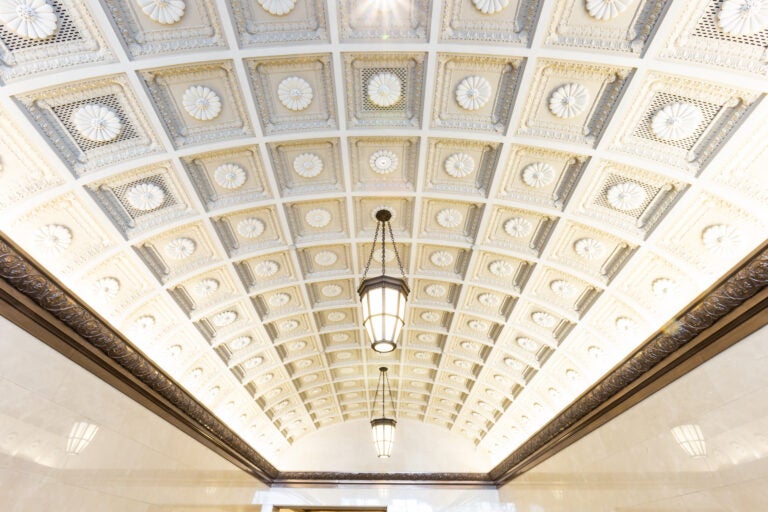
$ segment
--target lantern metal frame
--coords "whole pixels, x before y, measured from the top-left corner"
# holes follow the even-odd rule
[[[405,322],[405,306],[410,290],[406,281],[405,273],[395,241],[390,221],[392,216],[390,210],[382,209],[376,212],[377,224],[371,249],[358,290],[359,295],[363,309],[363,325],[369,337],[372,349],[377,352],[384,353],[393,351],[396,347]],[[386,237],[388,231],[401,277],[386,276]],[[369,278],[367,275],[376,250],[379,232],[381,230],[381,275]]]
[[[388,367],[379,367],[379,376],[372,406],[372,416],[370,421],[375,449],[379,458],[389,458],[394,444],[396,423],[394,416],[396,410],[387,373]],[[392,409],[393,417],[389,418],[386,414],[386,396],[389,395],[389,399]],[[380,406],[381,404],[381,417],[374,418],[373,416],[378,409],[378,398],[381,394]]]

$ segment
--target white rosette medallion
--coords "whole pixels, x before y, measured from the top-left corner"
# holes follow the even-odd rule
[[[647,198],[647,193],[643,188],[635,183],[629,182],[625,182],[611,186],[608,190],[606,194],[607,199],[610,205],[616,209],[625,211],[632,210],[641,206]]]
[[[438,224],[444,228],[454,228],[460,225],[463,219],[463,217],[460,211],[456,209],[450,208],[445,209],[437,213],[436,220]]]
[[[528,220],[518,217],[505,221],[504,228],[505,232],[511,237],[516,238],[523,238],[530,234],[532,229],[532,224]]]
[[[604,21],[612,19],[616,17],[626,10],[627,8],[634,0],[586,0],[586,8],[589,15],[598,20]]]
[[[89,104],[81,107],[74,111],[71,118],[72,123],[83,138],[96,142],[108,142],[114,140],[119,134],[123,126],[119,118],[115,112],[105,106],[97,104]]]
[[[583,85],[576,83],[570,83],[562,86],[555,90],[550,97],[549,102],[549,109],[554,116],[565,119],[572,118],[582,113],[585,109],[589,101],[590,97],[589,93]]]
[[[237,225],[237,232],[242,236],[249,239],[258,238],[265,231],[265,223],[259,219],[251,217],[239,221]]]
[[[294,172],[304,178],[313,178],[317,176],[322,172],[324,165],[320,157],[312,153],[302,153],[294,158],[293,165]]]
[[[695,132],[702,119],[702,111],[696,106],[689,103],[681,103],[679,102],[666,105],[655,114],[651,121],[651,128],[654,134],[660,139],[672,141],[681,140],[692,136]]]
[[[214,172],[214,178],[217,184],[222,187],[228,189],[236,189],[242,186],[246,180],[246,173],[243,168],[235,164],[227,163],[217,167]]]
[[[590,238],[584,238],[577,240],[574,244],[574,250],[578,256],[588,260],[593,260],[602,257],[605,252],[605,247],[603,243],[597,240]]]
[[[166,253],[171,259],[178,260],[182,260],[191,256],[196,251],[196,243],[191,238],[181,237],[169,241],[166,246]]]
[[[280,268],[278,263],[272,260],[264,260],[257,263],[253,266],[253,273],[259,277],[270,277],[276,274]]]
[[[294,76],[283,79],[279,84],[277,92],[280,102],[288,109],[294,111],[300,111],[305,109],[311,104],[313,97],[313,91],[309,83],[305,80],[299,77]]]
[[[490,273],[498,277],[507,277],[513,274],[514,268],[513,264],[507,261],[501,260],[495,260],[489,264],[488,268]]]
[[[258,0],[258,2],[266,12],[274,16],[281,16],[289,14],[294,8],[297,0]]]
[[[367,86],[368,99],[375,105],[381,107],[390,107],[396,104],[400,100],[402,93],[402,85],[400,79],[394,74],[390,72],[382,72],[376,74],[369,79]]]
[[[374,152],[369,159],[369,166],[373,172],[383,175],[389,174],[397,170],[398,164],[398,157],[393,151],[387,150],[379,150]]]
[[[164,202],[166,195],[162,188],[152,183],[146,182],[142,182],[130,187],[125,194],[125,197],[131,207],[137,210],[144,211],[149,211],[159,207]]]
[[[63,225],[49,224],[38,229],[35,233],[33,238],[35,245],[47,255],[56,255],[64,253],[70,247],[72,240],[72,233],[70,229]]]
[[[432,264],[438,267],[446,267],[452,264],[454,259],[452,254],[446,251],[434,251],[430,256],[430,260]]]
[[[509,0],[472,0],[474,5],[477,10],[484,14],[493,14],[500,11],[509,5]]]
[[[48,38],[54,34],[57,28],[58,19],[51,5],[46,0],[0,0],[0,21],[7,30],[23,38],[36,40]]]
[[[545,162],[535,162],[526,166],[522,171],[521,178],[526,185],[532,188],[540,188],[548,185],[553,181],[555,172],[553,166]]]
[[[475,161],[471,156],[465,153],[454,153],[447,158],[444,164],[444,169],[447,174],[454,178],[463,178],[473,173],[475,169]]]
[[[144,14],[157,23],[167,25],[171,25],[180,21],[185,12],[186,4],[183,0],[136,0],[141,9]]]
[[[207,87],[203,86],[190,86],[184,93],[182,99],[182,104],[186,112],[195,119],[202,121],[209,121],[214,119],[220,114],[222,107],[221,101],[219,97],[214,91]]]
[[[722,5],[717,17],[718,24],[723,31],[729,34],[740,36],[746,36],[755,34],[762,31],[768,27],[768,0],[725,0]]]
[[[741,244],[741,237],[737,228],[733,226],[724,224],[718,224],[707,227],[703,231],[701,237],[703,245],[711,252],[718,256],[725,256],[729,254]]]
[[[457,102],[463,109],[471,111],[478,110],[487,104],[491,97],[492,92],[490,83],[484,77],[478,76],[471,76],[463,79],[456,88],[455,93],[455,97]]]
[[[331,213],[327,210],[320,208],[309,210],[305,215],[305,220],[307,224],[314,228],[322,228],[327,226],[331,221],[332,217]]]

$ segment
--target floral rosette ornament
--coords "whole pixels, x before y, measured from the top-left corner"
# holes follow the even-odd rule
[[[57,28],[58,19],[52,6],[46,0],[0,0],[0,23],[9,31],[25,39],[39,40],[48,38],[54,34]]]
[[[598,20],[604,21],[612,19],[622,14],[634,0],[586,0],[586,8],[589,15]]]
[[[717,18],[720,27],[724,32],[738,36],[746,36],[755,34],[762,31],[768,27],[768,0],[724,0]]]
[[[89,104],[81,107],[73,112],[71,119],[73,124],[83,138],[96,142],[108,142],[114,140],[119,134],[122,129],[122,124],[116,113],[110,109],[102,105],[96,104]]]
[[[185,12],[186,4],[183,0],[136,0],[141,9],[144,14],[157,23],[167,25],[171,25],[180,21]]]
[[[294,111],[300,111],[306,109],[312,101],[313,97],[313,91],[309,83],[305,80],[295,76],[286,78],[279,83],[277,92],[279,101],[288,109]]]
[[[479,76],[470,76],[462,80],[457,87],[455,93],[457,103],[463,108],[470,111],[478,110],[487,104],[491,97],[491,86],[486,78]]]
[[[553,115],[565,119],[572,118],[580,114],[585,110],[590,98],[589,93],[585,87],[577,83],[570,83],[562,86],[555,90],[550,97],[549,104],[549,108]]]
[[[195,119],[202,121],[209,121],[214,119],[220,114],[222,107],[221,101],[219,97],[214,91],[207,87],[203,86],[192,86],[185,91],[182,98],[182,103],[184,108],[189,115]]]
[[[402,85],[400,79],[394,74],[390,72],[383,72],[377,74],[370,78],[367,85],[368,97],[372,103],[380,107],[390,107],[396,104],[401,97],[402,93]]]

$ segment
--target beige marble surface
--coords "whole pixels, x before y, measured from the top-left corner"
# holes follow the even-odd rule
[[[513,505],[517,512],[604,512],[621,511],[646,512],[698,512],[759,511],[768,509],[768,331],[764,328],[649,398],[591,434],[499,490],[502,501]],[[698,424],[703,432],[707,452],[705,457],[692,458],[679,447],[670,430],[680,424]]]
[[[229,512],[270,511],[273,505],[388,506],[389,512],[561,512],[631,511],[636,512],[687,512],[760,511],[768,507],[768,385],[768,328],[760,331],[501,489],[439,489],[422,486],[339,486],[297,489],[266,487],[0,317],[0,510],[10,512],[54,510],[61,512],[189,512],[196,511]],[[708,456],[693,460],[676,443],[669,429],[682,423],[698,423],[704,434]],[[70,428],[75,421],[87,421],[100,426],[95,438],[80,454],[67,454],[65,449]]]
[[[0,510],[5,512],[76,511],[142,512],[153,510],[171,510],[189,505],[208,510],[238,510],[230,507],[251,505],[255,493],[266,488],[257,481],[86,371],[0,317]],[[67,440],[73,423],[84,421],[98,425],[98,431],[89,445],[78,454],[66,453]]]

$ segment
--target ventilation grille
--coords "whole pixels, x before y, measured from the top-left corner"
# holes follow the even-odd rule
[[[402,112],[406,110],[406,104],[405,99],[408,81],[408,68],[372,68],[361,70],[361,76],[363,87],[362,110],[366,112]],[[397,102],[390,106],[384,107],[379,106],[370,101],[368,93],[368,84],[370,79],[377,74],[387,72],[392,73],[400,79],[401,85],[401,95]]]
[[[127,140],[133,139],[138,137],[136,131],[128,120],[120,101],[114,94],[111,94],[80,101],[52,107],[53,112],[75,141],[78,147],[84,152],[108,145]],[[72,113],[81,107],[90,104],[99,104],[109,108],[116,114],[122,125],[122,129],[115,139],[110,141],[100,142],[90,140],[81,136],[77,129],[71,121]]]
[[[125,183],[114,187],[112,190],[115,196],[126,211],[133,219],[137,219],[145,215],[153,213],[173,205],[177,203],[165,179],[160,175],[155,175]],[[144,183],[152,184],[160,188],[164,194],[164,199],[156,208],[149,210],[141,210],[133,207],[126,197],[126,193],[131,187]]]
[[[768,48],[768,30],[763,30],[757,33],[743,36],[727,34],[720,27],[718,21],[718,15],[724,0],[715,0],[709,4],[704,14],[701,18],[693,34],[699,37],[749,45]]]
[[[633,135],[679,148],[687,151],[691,149],[718,113],[721,107],[718,105],[668,93],[657,93],[653,98],[649,107],[640,124],[636,129]],[[651,128],[651,122],[656,113],[665,106],[672,103],[689,103],[698,107],[702,113],[702,119],[699,125],[690,137],[678,140],[667,140],[657,137],[653,132]]]
[[[659,188],[647,184],[621,175],[609,174],[599,194],[595,200],[594,204],[635,218],[639,218],[659,191]],[[613,207],[609,202],[607,198],[608,190],[614,186],[623,183],[631,183],[636,185],[645,190],[646,196],[642,203],[636,208],[629,210],[620,210]]]
[[[58,19],[56,31],[50,37],[43,39],[29,39],[21,37],[6,29],[4,25],[0,23],[0,39],[8,49],[11,52],[50,45],[82,40],[82,36],[70,18],[68,14],[61,5],[59,0],[47,0],[52,7]]]

